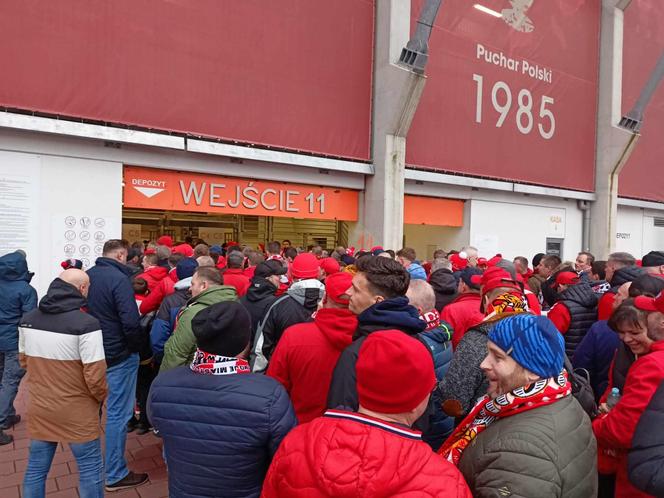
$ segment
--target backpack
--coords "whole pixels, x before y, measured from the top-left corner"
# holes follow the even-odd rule
[[[588,371],[582,368],[574,369],[567,355],[565,355],[564,362],[564,368],[567,370],[572,387],[572,393],[583,409],[592,419],[597,415],[597,405],[595,401],[595,395],[590,383],[590,376]]]

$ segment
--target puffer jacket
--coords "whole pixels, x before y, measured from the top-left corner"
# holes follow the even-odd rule
[[[195,353],[196,347],[196,342],[192,327],[192,320],[197,313],[208,306],[226,301],[237,301],[237,294],[234,287],[222,285],[215,285],[189,300],[186,306],[179,314],[176,327],[164,346],[164,355],[159,372],[164,372],[170,369],[190,363]]]
[[[178,280],[177,274],[175,269],[172,269],[165,278],[161,279],[158,283],[142,301],[139,308],[141,315],[147,314],[153,311],[157,311],[165,298],[173,293],[175,289],[175,284]]]
[[[105,356],[108,368],[129,358],[130,353],[139,352],[144,342],[140,325],[140,318],[130,279],[131,270],[125,265],[111,258],[101,257],[96,259],[96,265],[87,271],[90,281],[90,288],[87,298],[89,313],[100,322],[103,336]]]
[[[440,312],[450,303],[457,297],[458,283],[451,271],[443,268],[431,273],[429,280],[430,285],[433,287],[435,293],[436,299],[435,309]]]
[[[13,252],[0,257],[0,352],[18,352],[19,323],[23,314],[35,309],[37,305],[37,293],[30,283],[34,273],[29,272],[25,256],[19,252]]]
[[[469,292],[457,296],[454,301],[445,307],[441,314],[441,319],[450,324],[454,330],[452,341],[453,346],[455,349],[467,331],[471,328],[481,323],[484,318],[484,313],[480,311],[481,301],[479,293]]]
[[[277,299],[276,295],[277,287],[263,277],[254,277],[245,295],[241,297],[240,302],[250,314],[252,325],[252,344],[258,324],[264,317],[269,306]]]
[[[306,423],[324,414],[328,392],[333,370],[342,351],[351,344],[353,335],[357,327],[357,316],[347,309],[333,308],[323,308],[314,313],[314,321],[293,325],[285,331],[275,350],[270,362],[267,374],[282,383],[291,398],[299,423]]]
[[[328,395],[327,408],[337,408],[341,407],[352,410],[357,410],[359,406],[356,384],[356,372],[355,368],[361,346],[370,333],[379,330],[400,330],[409,335],[414,336],[425,330],[426,324],[420,317],[417,309],[410,305],[407,297],[398,297],[387,299],[368,308],[358,316],[358,328],[355,333],[353,343],[345,349],[339,358],[335,367]]]
[[[445,322],[441,322],[440,325],[430,330],[425,331],[418,335],[430,350],[434,360],[434,366],[436,378],[438,382],[442,381],[449,368],[453,355],[451,340],[453,333],[451,326]],[[429,427],[426,433],[423,434],[423,440],[432,447],[433,451],[437,450],[451,433],[454,427],[454,419],[445,414],[442,408],[442,395],[437,388],[432,394],[432,398],[433,410],[430,416]]]
[[[310,321],[312,315],[323,296],[325,287],[321,282],[315,279],[309,279],[294,282],[284,295],[275,301],[262,320],[262,331],[257,331],[252,349],[252,369],[256,372],[264,372],[278,342],[286,329],[291,326],[296,324]]]
[[[589,329],[597,320],[597,297],[588,283],[581,283],[569,287],[560,294],[560,300],[555,306],[564,305],[569,312],[571,319],[568,329],[564,334],[566,355],[570,358],[573,357],[576,349],[583,339]]]
[[[169,494],[171,498],[241,498],[258,497],[270,462],[283,438],[297,424],[293,408],[283,387],[275,380],[266,376],[252,374],[206,375],[193,372],[188,365],[159,374],[151,386],[148,402],[149,418],[162,437],[169,474]]]
[[[186,304],[191,297],[190,288],[192,278],[189,277],[176,283],[174,287],[174,292],[164,298],[158,310],[152,325],[150,333],[150,341],[155,360],[160,365],[162,361],[164,352],[164,346],[166,342],[171,335],[175,327],[175,320],[173,319]]]
[[[419,433],[408,428],[356,413],[329,409],[324,416],[293,430],[282,443],[269,469],[261,496],[265,498],[385,498],[432,498],[436,497],[471,498],[468,488],[458,470],[420,441]]]
[[[459,469],[466,479],[475,498],[493,498],[501,496],[563,498],[595,498],[597,491],[597,446],[592,430],[590,420],[574,397],[570,395],[554,403],[498,419],[481,432],[465,450],[459,463]]]
[[[162,280],[168,277],[168,270],[166,267],[158,266],[152,266],[134,278],[142,278],[147,282],[148,288],[152,293]]]
[[[657,390],[639,421],[632,442],[632,447],[628,459],[629,478],[632,484],[641,490],[655,496],[664,496],[664,430],[661,429],[664,425],[664,382],[662,382]]]

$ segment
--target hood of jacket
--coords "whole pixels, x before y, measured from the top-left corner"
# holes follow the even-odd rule
[[[188,277],[177,281],[174,285],[174,289],[177,290],[186,290],[190,289],[193,277]]]
[[[410,335],[414,335],[425,330],[426,324],[421,318],[416,308],[409,304],[408,298],[404,297],[395,297],[375,304],[365,310],[358,317],[359,327],[366,326],[379,330],[375,327],[380,327],[383,329],[396,329],[401,330]]]
[[[272,296],[274,296],[278,288],[269,281],[262,277],[253,277],[253,278],[245,296],[246,300],[250,302],[257,302]]]
[[[287,291],[287,294],[294,299],[307,310],[315,310],[319,302],[323,297],[325,288],[323,283],[316,279],[307,279],[294,282]]]
[[[453,295],[457,293],[458,288],[458,284],[452,272],[447,269],[440,269],[430,274],[429,282],[436,293],[447,295]]]
[[[131,268],[124,264],[116,260],[110,258],[104,257],[98,257],[95,262],[95,266],[111,268],[115,268],[119,270],[127,276],[131,276],[132,272]]]
[[[0,257],[0,280],[11,281],[23,281],[30,282],[34,274],[34,273],[28,271],[27,261],[24,255],[19,252],[13,252]]]
[[[237,293],[235,288],[231,286],[221,285],[216,285],[209,288],[198,295],[190,299],[189,304],[200,304],[208,306],[224,301],[232,301],[237,300]]]
[[[598,301],[597,295],[593,291],[590,285],[583,282],[576,285],[570,286],[566,290],[559,294],[560,301],[572,301],[586,308],[592,308],[596,306]]]
[[[426,280],[427,278],[426,272],[422,266],[416,262],[412,262],[407,269],[408,273],[412,276],[410,277],[416,279],[421,279]]]
[[[356,315],[347,309],[339,308],[322,308],[316,312],[314,319],[315,323],[329,342],[336,350],[341,351],[351,344],[355,330],[357,329],[358,320]]]
[[[72,285],[57,277],[50,285],[45,295],[40,301],[38,306],[40,311],[50,314],[56,314],[81,309],[87,305],[86,300],[78,290]]]
[[[447,322],[441,321],[439,325],[429,330],[422,332],[422,336],[428,337],[440,344],[444,344],[452,340],[453,331],[452,328]]]
[[[168,276],[169,270],[162,266],[152,266],[143,272],[148,275],[152,278],[158,281],[162,280]]]
[[[610,282],[613,289],[622,285],[627,282],[631,282],[642,275],[645,274],[645,270],[637,266],[626,266],[615,271]]]

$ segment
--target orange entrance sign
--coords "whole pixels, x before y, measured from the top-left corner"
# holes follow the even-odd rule
[[[463,226],[463,215],[464,201],[458,200],[446,199],[409,195],[404,195],[404,223],[409,224],[442,226],[459,227]]]
[[[358,191],[285,183],[252,180],[186,172],[128,166],[124,166],[124,207],[217,213],[354,221],[358,219]]]

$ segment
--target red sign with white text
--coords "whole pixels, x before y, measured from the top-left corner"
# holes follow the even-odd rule
[[[446,0],[440,10],[429,45],[428,80],[409,135],[406,161],[409,166],[572,189],[590,191],[594,189],[594,174],[598,70],[600,0],[481,0],[477,3],[466,0]],[[412,15],[415,20],[424,1],[412,0]]]
[[[123,206],[129,208],[157,209],[211,213],[242,214],[280,217],[356,221],[358,216],[358,192],[352,190],[225,177],[213,175],[129,166],[124,166],[124,179]]]

